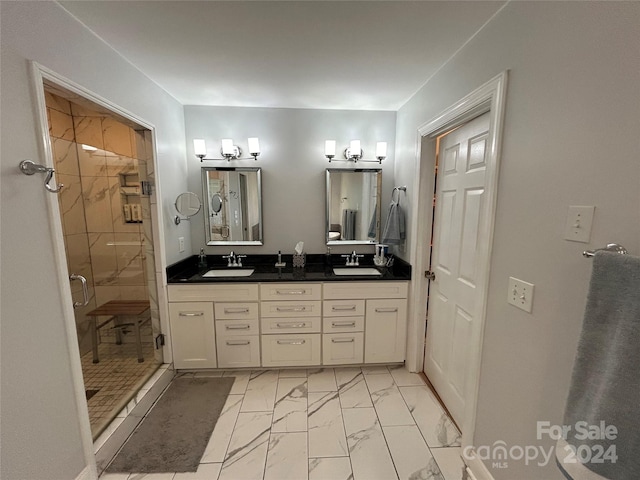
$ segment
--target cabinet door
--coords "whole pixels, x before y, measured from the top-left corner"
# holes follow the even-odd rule
[[[321,355],[321,334],[312,334],[286,335],[261,335],[262,353],[262,367],[287,366],[305,366],[320,365]]]
[[[174,365],[176,369],[207,368],[217,368],[213,302],[182,302],[180,303],[169,303],[171,337]]]
[[[365,334],[365,348],[364,363],[378,363],[401,362],[405,360],[406,328],[406,299],[384,299],[380,300],[366,300]]]
[[[260,358],[259,335],[249,335],[247,336],[221,336],[217,338],[218,354],[218,368],[232,368],[255,367],[260,366]]]
[[[354,333],[323,334],[323,365],[358,364],[363,362],[363,332],[357,332]]]

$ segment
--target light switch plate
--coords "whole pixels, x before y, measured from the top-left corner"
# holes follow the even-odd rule
[[[508,303],[529,313],[532,311],[532,307],[534,288],[534,284],[529,283],[513,277],[509,277],[508,300],[507,298]]]
[[[592,228],[595,206],[570,206],[568,212],[564,238],[567,240],[576,242],[589,243]]]
[[[184,237],[180,237],[178,238],[179,248],[179,253],[181,253],[185,251],[185,241]]]

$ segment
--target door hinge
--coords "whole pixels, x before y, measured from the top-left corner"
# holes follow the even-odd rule
[[[424,272],[424,277],[430,280],[430,281],[434,281],[436,277],[434,272],[428,270]]]
[[[158,334],[155,338],[155,345],[156,349],[160,349],[161,347],[165,345],[165,335],[163,334]]]
[[[154,184],[152,182],[148,181],[142,181],[140,182],[141,186],[141,191],[142,195],[151,196],[153,193]]]

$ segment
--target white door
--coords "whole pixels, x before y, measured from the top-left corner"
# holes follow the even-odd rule
[[[483,249],[478,249],[479,244],[487,241],[488,229],[484,228],[489,214],[487,196],[485,189],[486,157],[489,149],[487,144],[490,122],[489,113],[478,117],[440,138],[439,148],[431,268],[436,278],[430,282],[424,371],[458,425],[463,425],[465,402],[469,393],[466,389],[470,356],[475,349],[470,348],[472,326],[481,316],[483,288],[486,275],[478,266],[484,264],[481,257]]]

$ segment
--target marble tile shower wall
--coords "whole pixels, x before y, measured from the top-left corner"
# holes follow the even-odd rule
[[[56,171],[56,180],[65,185],[59,196],[69,272],[86,276],[89,284],[90,303],[76,311],[76,321],[81,354],[91,349],[89,325],[86,312],[112,299],[149,299],[147,272],[154,273],[152,232],[148,221],[132,223],[122,208],[125,203],[135,205],[141,220],[148,220],[150,216],[149,198],[134,194],[139,177],[148,177],[147,162],[148,154],[145,150],[144,132],[140,133],[114,119],[76,104],[48,92],[46,97],[50,134]],[[71,282],[74,300],[81,300],[82,296],[80,282]],[[113,335],[107,328],[100,331],[102,341],[113,341]],[[157,298],[154,304],[157,318]]]

